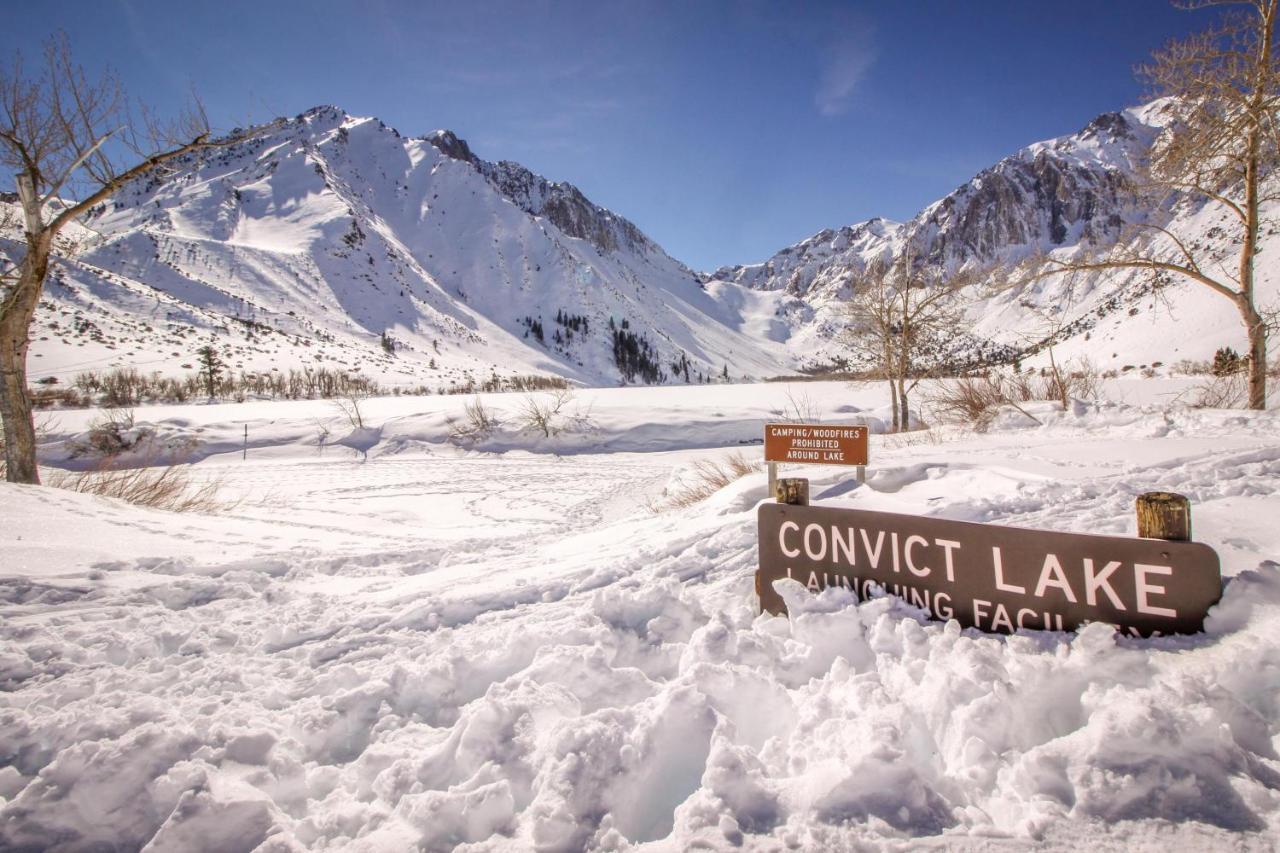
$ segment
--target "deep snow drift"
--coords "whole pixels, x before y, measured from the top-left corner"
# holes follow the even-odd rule
[[[368,400],[361,440],[343,444],[345,418],[324,402],[139,409],[160,434],[205,441],[199,475],[220,478],[239,505],[220,516],[169,515],[46,488],[0,487],[0,848],[205,850],[850,849],[1271,849],[1280,829],[1280,434],[1276,413],[1169,410],[1158,382],[1109,386],[1112,402],[1034,409],[1044,426],[1010,415],[986,435],[952,429],[873,438],[871,479],[862,487],[838,469],[806,468],[816,503],[1075,531],[1131,535],[1133,496],[1154,488],[1180,491],[1192,498],[1196,538],[1218,549],[1228,583],[1203,636],[1142,640],[1117,638],[1108,628],[995,637],[936,622],[890,597],[859,604],[837,589],[816,598],[783,583],[792,619],[758,616],[751,584],[756,561],[754,507],[765,498],[764,473],[746,477],[689,510],[647,511],[697,461],[759,439],[761,422],[803,395],[826,422],[874,419],[884,395],[878,387],[811,384],[580,392],[583,432],[534,442],[510,420],[518,395],[486,398],[508,423],[480,450],[445,440],[463,399]],[[60,436],[80,432],[92,413],[60,413]]]

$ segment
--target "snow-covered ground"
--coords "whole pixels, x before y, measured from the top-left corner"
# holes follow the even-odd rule
[[[826,421],[878,423],[883,390],[830,383],[579,391],[578,432],[538,441],[516,427],[519,394],[485,398],[504,423],[490,438],[462,447],[446,440],[463,398],[396,398],[364,402],[362,431],[326,402],[144,408],[136,415],[167,439],[202,441],[196,475],[215,478],[238,504],[221,515],[170,515],[48,488],[0,487],[0,849],[295,850],[864,849],[1274,849],[1280,820],[1280,414],[1166,409],[1171,382],[1111,383],[1106,404],[1033,408],[1044,426],[1010,415],[984,435],[953,428],[873,438],[871,476],[863,487],[840,469],[808,468],[815,503],[1082,532],[1133,534],[1133,497],[1160,488],[1191,497],[1196,537],[1219,551],[1227,587],[1202,636],[1124,640],[1105,627],[1001,637],[958,630],[888,597],[857,604],[836,588],[816,598],[783,582],[792,618],[757,615],[755,506],[766,498],[764,472],[746,477],[693,508],[650,512],[698,460],[743,452],[757,458],[762,421],[798,403]],[[59,412],[54,438],[81,433],[94,413]]]

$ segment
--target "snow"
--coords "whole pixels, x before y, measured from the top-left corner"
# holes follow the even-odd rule
[[[790,361],[775,341],[757,340],[721,319],[727,310],[702,290],[693,273],[616,215],[591,204],[569,184],[553,184],[513,163],[454,160],[425,139],[409,139],[374,119],[352,118],[334,108],[318,108],[274,127],[263,137],[182,161],[171,176],[129,185],[71,235],[36,321],[30,374],[69,384],[80,371],[127,367],[185,376],[200,344],[214,343],[235,371],[257,372],[320,367],[363,374],[389,386],[442,388],[520,374],[555,374],[585,385],[620,382],[609,324],[625,322],[652,347],[654,361],[673,382],[673,362],[688,358],[691,379],[718,374],[727,365],[736,378],[786,373]],[[562,231],[547,213],[551,193],[574,204],[571,222],[600,243]],[[0,201],[0,258],[21,251],[11,203]],[[571,334],[553,321],[560,312],[587,320]],[[541,321],[546,339],[531,337],[525,319]],[[382,350],[383,332],[397,342],[394,356]]]
[[[1034,408],[1043,424],[1003,421],[982,435],[952,427],[886,436],[873,425],[885,412],[881,387],[822,383],[580,391],[576,403],[590,410],[592,430],[536,439],[510,422],[483,446],[460,446],[447,438],[462,398],[368,399],[357,449],[336,443],[345,417],[325,402],[139,408],[138,424],[205,441],[194,475],[219,479],[237,505],[220,515],[175,515],[47,488],[0,485],[0,848],[196,850],[963,849],[1272,849],[1280,827],[1280,470],[1280,414],[1170,409],[1168,381],[1110,383],[1109,402]],[[1001,637],[959,630],[887,596],[858,604],[839,588],[812,597],[796,583],[779,582],[792,618],[757,615],[755,508],[766,496],[763,472],[745,477],[692,508],[649,512],[698,459],[758,453],[762,423],[798,400],[828,422],[873,422],[871,478],[861,487],[839,468],[787,469],[810,478],[815,503],[1061,530],[1132,535],[1134,496],[1161,488],[1191,497],[1196,538],[1218,549],[1227,583],[1202,636],[1124,639],[1102,626]],[[64,412],[45,460],[63,460],[59,442],[82,432],[93,413]],[[492,410],[514,412],[519,395],[487,395]],[[317,443],[317,425],[330,424],[333,442]]]

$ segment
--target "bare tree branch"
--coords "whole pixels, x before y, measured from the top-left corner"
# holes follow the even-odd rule
[[[0,163],[14,172],[24,223],[25,253],[12,273],[6,272],[0,296],[0,418],[4,427],[6,474],[10,481],[38,483],[26,366],[31,324],[49,271],[58,233],[129,183],[202,149],[235,144],[267,129],[237,133],[224,139],[214,139],[202,105],[196,100],[170,124],[160,123],[149,110],[141,109],[141,120],[132,115],[117,78],[109,69],[92,79],[73,60],[67,36],[58,33],[46,43],[38,73],[28,76],[21,56],[14,56],[8,69],[0,69]]]

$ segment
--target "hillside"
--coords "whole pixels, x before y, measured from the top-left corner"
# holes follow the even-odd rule
[[[1177,105],[1166,100],[1097,117],[1079,132],[1027,146],[984,171],[905,223],[876,219],[825,231],[781,250],[763,263],[725,267],[711,273],[713,291],[720,283],[748,287],[773,306],[776,321],[770,339],[785,343],[800,364],[825,365],[848,355],[839,342],[851,283],[871,260],[900,258],[910,237],[915,255],[934,271],[988,271],[1029,261],[1042,253],[1065,259],[1119,244],[1170,257],[1177,251],[1169,240],[1139,226],[1150,221],[1180,235],[1190,245],[1217,249],[1215,257],[1230,268],[1234,263],[1233,223],[1198,204],[1167,206],[1150,215],[1151,201],[1137,198],[1132,187],[1152,145],[1157,142]],[[1100,368],[1120,370],[1186,358],[1205,359],[1221,346],[1245,347],[1235,307],[1202,286],[1170,277],[1153,283],[1146,274],[1115,272],[1044,279],[1029,287],[993,290],[989,274],[966,293],[973,334],[957,336],[954,355],[961,360],[978,356],[1008,357],[1061,328],[1061,354],[1088,357]],[[1260,303],[1275,301],[1280,273],[1266,249],[1277,244],[1275,228],[1265,228],[1258,268]]]
[[[570,184],[549,182],[515,163],[482,161],[447,130],[411,139],[373,119],[354,118],[333,107],[321,107],[294,118],[251,141],[186,159],[170,174],[133,184],[91,216],[50,280],[33,353],[32,378],[121,365],[173,372],[192,362],[195,348],[211,340],[243,371],[315,365],[362,372],[395,384],[443,387],[515,374],[556,374],[581,383],[700,381],[729,368],[737,375],[774,373],[787,359],[780,349],[756,342],[723,322],[723,307],[704,290],[697,277],[624,219],[592,203]]]
[[[873,258],[898,258],[907,248],[936,271],[977,270],[981,282],[966,293],[972,328],[955,332],[946,354],[953,363],[1013,359],[1057,331],[1061,357],[1087,356],[1100,369],[1121,371],[1208,357],[1220,346],[1244,347],[1234,306],[1197,284],[1130,273],[1050,278],[1024,288],[991,290],[990,271],[1048,253],[1063,258],[1119,244],[1172,255],[1173,243],[1144,229],[1152,203],[1136,197],[1131,185],[1177,104],[1158,101],[1098,117],[1077,133],[1029,145],[982,172],[905,223],[876,219],[821,232],[763,261],[699,274],[669,256],[630,221],[593,203],[571,184],[552,182],[515,163],[486,161],[449,130],[410,139],[374,119],[355,118],[333,107],[314,108],[247,143],[186,160],[171,173],[128,188],[67,238],[39,313],[31,375],[69,380],[79,371],[119,365],[176,374],[193,364],[196,348],[213,341],[235,370],[260,371],[319,366],[369,375],[391,385],[445,390],[521,374],[555,375],[586,385],[707,381],[771,376],[847,363],[845,304],[852,282]],[[1214,248],[1221,263],[1234,264],[1232,223],[1195,203],[1160,208],[1152,219],[1193,244]],[[1269,257],[1277,235],[1267,227],[1259,267],[1260,305],[1276,302],[1278,277]],[[13,253],[13,219],[0,230],[0,252]]]

